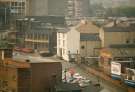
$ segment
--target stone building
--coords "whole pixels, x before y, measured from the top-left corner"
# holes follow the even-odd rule
[[[88,57],[99,56],[99,50],[101,46],[101,44],[99,36],[99,28],[95,25],[90,22],[81,21],[83,22],[80,23],[76,26],[74,26],[64,30],[64,31],[57,32],[57,54],[58,56],[63,58],[65,60],[70,61],[70,59],[75,58],[75,55],[80,55],[80,57]]]
[[[115,26],[108,28],[104,28],[99,31],[101,32],[100,35],[102,42],[102,47],[105,48],[109,48],[112,55],[112,57],[134,57],[135,53],[134,54],[135,46],[135,29],[132,27],[115,27]]]
[[[51,53],[55,53],[56,51],[57,39],[56,35],[56,31],[66,26],[64,17],[52,16],[47,16],[43,17],[39,16],[28,16],[30,17],[26,17],[23,19],[19,20],[18,26],[17,39],[21,40],[19,44],[17,45],[19,46],[29,48],[33,49],[36,51],[42,52],[40,51]]]
[[[135,30],[134,26],[130,25],[126,26],[128,25],[123,26],[123,25],[121,26],[117,24],[116,26],[116,24],[114,25],[109,27],[105,27],[101,28],[100,33],[101,43],[102,49],[100,51],[100,58],[101,56],[99,64],[103,69],[106,72],[104,73],[110,74],[111,65],[111,61],[115,61],[117,62],[121,61],[121,63],[126,62],[131,62],[135,60],[135,40],[134,42],[135,38]],[[124,67],[126,66],[125,64]]]
[[[0,3],[4,3],[9,7],[11,15],[14,16],[19,17],[17,16],[21,17],[19,16],[24,16],[28,15],[29,11],[29,0],[0,0]]]

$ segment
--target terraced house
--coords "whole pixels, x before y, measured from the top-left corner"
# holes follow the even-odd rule
[[[107,27],[105,27],[101,28],[100,32],[101,44],[102,47],[100,55],[101,57],[100,63],[101,67],[105,67],[103,69],[108,73],[110,73],[111,69],[110,71],[111,64],[110,64],[112,60],[118,62],[120,61],[122,63],[126,62],[129,64],[123,65],[121,66],[124,67],[132,64],[129,63],[135,60],[135,29],[134,24],[131,24],[125,25],[125,23],[123,27],[123,23],[117,23],[115,22],[113,26]]]
[[[78,55],[81,57],[88,57],[99,56],[99,50],[101,46],[101,44],[99,36],[99,28],[97,26],[90,22],[86,21],[83,21],[81,22],[76,26],[69,27],[69,28],[63,31],[59,32],[57,32],[57,54],[58,56],[63,58],[65,60],[70,61],[70,59],[75,59],[75,56]]]

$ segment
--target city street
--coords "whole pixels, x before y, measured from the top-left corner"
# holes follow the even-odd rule
[[[65,69],[73,68],[77,74],[78,72],[79,74],[92,82],[92,84],[95,84],[100,83],[101,87],[101,91],[99,92],[127,92],[127,91],[110,83],[95,76],[86,72],[86,71],[82,69],[78,66],[76,64],[67,62],[68,61],[61,60],[55,57],[42,57],[38,55],[35,57],[42,59],[48,58],[57,61],[55,60],[62,62],[62,67],[64,72]],[[19,54],[15,54],[13,58],[18,60],[22,59],[20,60],[25,60],[30,58],[28,57],[33,57],[33,55],[31,54],[27,54],[17,53]]]
[[[127,92],[127,91],[110,83],[108,83],[108,82],[98,78],[96,76],[89,74],[84,70],[79,67],[75,64],[66,62],[67,61],[62,62],[63,68],[63,69],[68,68],[72,68],[70,67],[74,68],[77,73],[81,73],[79,74],[85,77],[91,81],[92,81],[93,84],[100,83],[102,88],[103,89],[99,92]]]
[[[0,92],[135,92],[135,0],[0,0]]]

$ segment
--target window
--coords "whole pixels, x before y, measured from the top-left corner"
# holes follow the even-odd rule
[[[65,38],[65,34],[63,32],[63,40]]]
[[[84,49],[85,47],[86,46],[81,46],[81,49]]]
[[[18,4],[18,2],[15,2],[15,6],[19,5]]]
[[[60,38],[58,41],[58,45],[60,46]]]

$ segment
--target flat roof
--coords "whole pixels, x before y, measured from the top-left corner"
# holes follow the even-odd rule
[[[49,63],[60,62],[62,61],[55,60],[50,58],[42,57],[31,57],[30,59],[29,57],[30,63]]]
[[[5,59],[5,63],[7,64],[7,67],[18,68],[30,68],[30,64],[26,62],[14,61],[16,60],[9,59]]]

